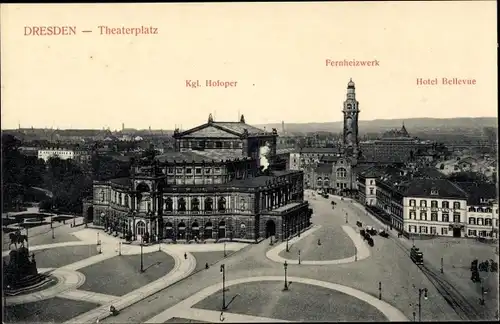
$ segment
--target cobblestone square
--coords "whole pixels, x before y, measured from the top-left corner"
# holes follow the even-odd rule
[[[298,252],[300,251],[301,260],[310,260],[317,261],[341,259],[353,256],[355,253],[355,247],[352,241],[342,229],[341,227],[329,226],[323,226],[323,227],[297,242],[289,246],[289,252],[283,251],[279,253],[280,257],[292,259],[298,259]],[[321,245],[318,245],[318,240],[320,240]]]
[[[140,255],[127,255],[117,256],[78,270],[86,276],[86,282],[78,289],[112,295],[122,296],[149,283],[154,281],[167,274],[173,269],[175,263],[172,257],[162,251],[148,253],[143,255],[144,272],[140,274]]]
[[[223,251],[216,251],[212,252],[192,252],[191,254],[195,257],[196,261],[196,266],[195,271],[199,271],[205,269],[205,266],[207,262],[209,266],[211,266],[220,261],[225,259]],[[226,251],[226,255],[228,256],[234,251]]]

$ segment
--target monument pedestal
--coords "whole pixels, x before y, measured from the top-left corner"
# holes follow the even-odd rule
[[[17,294],[21,291],[36,287],[47,279],[46,274],[39,274],[37,268],[35,259],[33,253],[30,261],[29,250],[25,247],[20,247],[19,249],[13,250],[9,253],[9,261],[7,265],[4,260],[3,288],[6,295],[13,295]]]

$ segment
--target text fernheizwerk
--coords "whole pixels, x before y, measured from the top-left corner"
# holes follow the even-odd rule
[[[356,59],[348,60],[347,59],[341,60],[335,60],[327,59],[325,60],[325,64],[326,66],[339,67],[365,67],[363,66],[371,67],[375,67],[380,66],[380,64],[379,60],[354,60]]]

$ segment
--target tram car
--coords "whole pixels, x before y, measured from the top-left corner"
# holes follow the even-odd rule
[[[419,252],[419,248],[413,247],[412,246],[410,253],[410,257],[415,264],[419,265],[423,265],[424,261],[423,260],[423,254],[420,250]]]

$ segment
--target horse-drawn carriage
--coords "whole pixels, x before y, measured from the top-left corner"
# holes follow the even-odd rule
[[[357,220],[356,225],[361,228],[362,226],[362,222],[358,221]]]
[[[372,236],[377,235],[377,230],[371,226],[366,226],[365,229],[366,232]]]
[[[389,233],[387,233],[384,229],[380,229],[378,235],[384,238],[388,238],[389,237]]]
[[[374,246],[374,242],[372,237],[371,236],[366,230],[362,229],[360,231],[360,235],[362,236],[365,241],[367,241],[368,245],[372,247]]]

